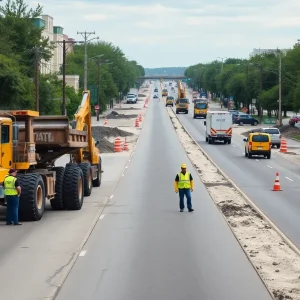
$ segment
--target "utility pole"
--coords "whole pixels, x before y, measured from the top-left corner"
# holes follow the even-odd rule
[[[280,52],[279,55],[279,106],[278,115],[279,125],[282,126],[282,57]]]
[[[101,56],[103,56],[103,54],[101,55],[99,55],[97,59],[93,58],[90,59],[95,59],[97,66],[97,88],[97,104],[99,108],[97,111],[97,121],[99,121],[100,109],[100,67],[105,64],[111,64],[113,63],[108,61],[110,60],[105,60],[98,58]]]
[[[77,43],[84,43],[81,41],[71,41],[63,40],[61,41],[57,41],[52,43],[62,44],[63,50],[62,69],[63,76],[62,85],[62,104],[61,113],[62,115],[66,115],[66,93],[65,89],[66,85],[66,60],[67,50],[68,50],[70,46],[66,48],[66,44],[72,44],[70,45]]]
[[[222,94],[222,88],[223,90],[222,81],[222,76],[221,79],[221,91],[220,95],[221,109],[223,105],[222,100],[223,95]],[[223,74],[223,71],[224,59],[228,58],[226,57],[217,57],[220,58],[222,62],[221,67],[221,74]]]
[[[262,74],[262,64],[261,61],[259,66],[260,68],[260,88],[259,101],[259,105],[258,107],[260,111],[259,114],[260,112],[260,124],[262,124],[263,118],[263,108],[260,100],[261,100],[262,91],[263,89]]]
[[[35,85],[35,109],[38,113],[40,111],[39,106],[39,76],[40,66],[41,54],[42,52],[40,48],[36,48],[34,49],[35,57],[35,77],[34,81]]]
[[[93,34],[95,34],[95,30],[94,32],[89,32],[86,31],[82,32],[77,32],[77,34],[79,34],[83,36],[84,40],[84,89],[86,92],[87,88],[87,43],[92,40],[97,39],[99,39],[99,37],[98,37],[88,40],[88,37]]]

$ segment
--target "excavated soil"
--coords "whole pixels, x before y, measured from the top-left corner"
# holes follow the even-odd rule
[[[99,141],[101,142],[97,145],[97,147],[101,152],[102,153],[110,153],[114,152],[114,144],[110,142],[105,138],[103,138]]]
[[[107,119],[124,119],[135,118],[139,116],[136,114],[119,114],[118,112],[114,111],[113,111],[107,115],[106,116]]]
[[[115,127],[94,126],[93,126],[92,129],[92,134],[94,139],[96,140],[100,140],[104,138],[105,137],[125,137],[134,135],[133,133],[122,130]]]

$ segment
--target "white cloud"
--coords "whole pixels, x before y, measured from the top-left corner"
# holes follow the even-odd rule
[[[253,48],[291,48],[299,37],[300,21],[298,14],[300,10],[300,0],[254,0],[250,1],[242,0],[162,0],[158,1],[144,0],[104,0],[100,1],[40,0],[40,4],[44,7],[44,13],[53,16],[55,25],[63,26],[65,33],[76,39],[78,31],[95,31],[101,40],[112,42],[121,48],[125,54],[133,58],[145,66],[184,66],[200,62],[211,61],[219,56],[236,57],[247,57]],[[36,0],[30,6],[36,6]]]

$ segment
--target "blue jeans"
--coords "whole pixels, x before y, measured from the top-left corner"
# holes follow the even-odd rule
[[[18,215],[19,201],[19,197],[17,196],[6,196],[7,205],[6,218],[6,224],[12,224],[10,223],[18,224]]]
[[[184,196],[186,196],[187,200],[187,207],[188,209],[192,209],[191,197],[191,193],[190,189],[182,188],[184,189],[179,189],[179,193],[180,205],[179,203],[180,209],[184,209],[185,208],[184,203]]]

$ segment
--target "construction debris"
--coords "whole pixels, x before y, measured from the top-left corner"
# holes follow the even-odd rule
[[[118,112],[114,111],[110,112],[106,117],[108,119],[118,119],[127,118],[125,119],[131,118],[135,118],[139,115],[135,114],[119,114]]]

